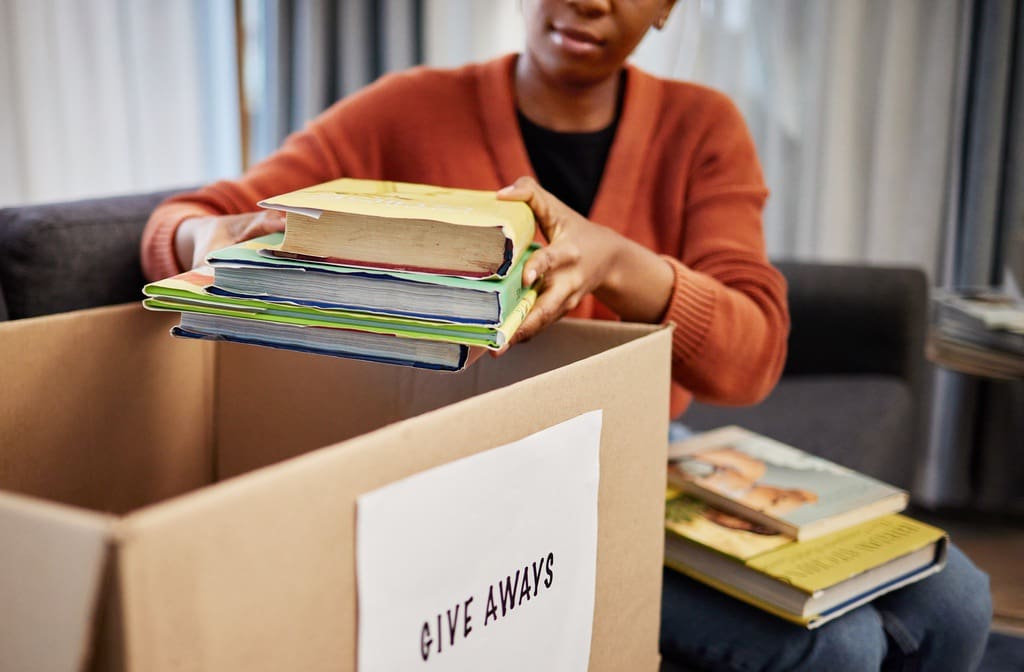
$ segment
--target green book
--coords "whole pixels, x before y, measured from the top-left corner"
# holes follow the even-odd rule
[[[146,297],[142,305],[151,310],[180,312],[189,316],[202,315],[235,318],[229,323],[241,339],[248,331],[253,337],[277,328],[259,325],[265,323],[294,327],[301,331],[289,330],[300,342],[302,327],[354,331],[410,339],[500,349],[519,326],[532,307],[536,294],[533,289],[523,292],[517,305],[500,325],[457,324],[339,309],[333,309],[221,295],[208,290],[214,279],[212,268],[204,267],[146,285],[143,291]],[[317,332],[309,332],[310,338],[326,336]],[[224,324],[219,320],[210,323]]]
[[[272,253],[280,248],[283,234],[277,233],[253,239],[214,252],[206,258],[215,271],[208,293],[226,297],[251,298],[278,304],[353,311],[434,321],[492,326],[500,325],[516,307],[527,290],[521,283],[523,265],[536,246],[531,246],[505,278],[489,280],[470,279],[434,274],[363,268],[327,263],[274,257]]]

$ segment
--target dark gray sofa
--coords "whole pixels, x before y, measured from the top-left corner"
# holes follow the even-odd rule
[[[139,300],[143,277],[139,262],[139,245],[146,220],[156,205],[181,189],[154,193],[0,209],[0,320],[22,318]]]
[[[696,403],[684,421],[698,430],[730,423],[742,424],[898,485],[909,487],[922,434],[922,402],[925,388],[923,350],[926,301],[926,276],[918,270],[782,262],[778,266],[788,280],[792,323],[788,360],[782,382],[764,403],[750,408],[719,408]],[[155,205],[175,191],[6,209],[0,210],[0,319],[17,319],[64,311],[139,300],[143,279],[139,265],[138,244],[146,219]]]

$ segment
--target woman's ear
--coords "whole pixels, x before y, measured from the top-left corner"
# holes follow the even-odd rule
[[[653,27],[658,30],[662,30],[663,29],[672,10],[676,3],[676,0],[666,0],[661,11],[653,23]]]

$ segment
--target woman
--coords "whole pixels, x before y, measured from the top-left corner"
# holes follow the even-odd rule
[[[784,363],[788,321],[784,281],[766,258],[760,216],[767,195],[754,148],[741,116],[725,96],[695,85],[660,80],[623,64],[650,27],[663,27],[675,0],[522,0],[528,38],[525,53],[448,71],[418,68],[388,77],[336,104],[238,181],[222,182],[166,202],[153,213],[143,240],[143,265],[149,278],[164,277],[196,264],[210,250],[283,227],[276,214],[250,214],[262,198],[342,176],[376,178],[483,189],[500,189],[499,198],[524,200],[532,207],[548,245],[530,259],[523,274],[527,283],[539,278],[541,292],[536,306],[512,342],[527,339],[563,315],[674,324],[671,417],[678,417],[694,395],[714,403],[756,403],[774,387]],[[666,574],[662,644],[667,657],[727,670],[732,660],[761,667],[802,652],[794,667],[837,663],[841,655],[852,670],[876,668],[891,646],[874,605],[810,634],[674,574]],[[944,655],[954,648],[965,666],[978,657],[986,603],[970,610],[973,629],[924,615],[943,606],[947,579],[980,587],[984,578],[955,551],[948,570],[918,587],[921,594],[908,609],[927,622],[923,633],[941,632],[942,645],[929,645]],[[767,634],[751,639],[750,624]]]

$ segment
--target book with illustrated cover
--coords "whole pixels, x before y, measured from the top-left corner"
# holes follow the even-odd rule
[[[498,200],[494,192],[385,181],[343,178],[263,200],[261,207],[286,211],[286,232],[281,247],[269,250],[272,255],[308,261],[393,270],[402,270],[474,278],[506,277],[534,239],[536,226],[532,210],[523,202]]]
[[[922,579],[943,569],[948,539],[944,531],[899,514],[886,515],[807,541],[796,541],[771,530],[719,510],[691,496],[669,489],[666,498],[666,566],[777,616],[813,629],[883,594]]]
[[[209,293],[206,288],[213,280],[212,268],[204,267],[146,285],[143,305],[150,310],[182,312],[182,322],[174,335],[198,338],[213,338],[343,356],[355,351],[349,345],[359,341],[358,358],[412,365],[429,356],[423,363],[428,368],[459,370],[474,360],[470,351],[472,347],[498,349],[506,343],[528,314],[536,295],[533,289],[525,292],[516,307],[498,327],[446,323],[295,305],[277,304],[258,300],[221,296]]]
[[[709,431],[669,446],[668,482],[674,487],[694,495],[718,508],[795,539],[807,540],[884,515],[901,511],[907,506],[908,496],[905,491],[769,438],[739,427],[731,426]]]
[[[528,249],[505,279],[476,280],[431,274],[376,270],[312,262],[305,262],[273,256],[267,252],[279,248],[284,234],[277,233],[249,240],[211,253],[206,260],[214,268],[214,279],[207,292],[237,298],[254,298],[269,302],[373,313],[426,320],[498,326],[508,317],[528,289],[521,285],[523,266],[534,248]]]

